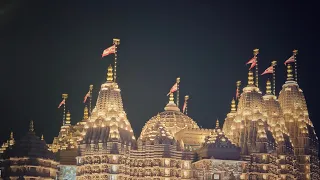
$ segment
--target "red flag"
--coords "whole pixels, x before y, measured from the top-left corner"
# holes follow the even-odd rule
[[[187,100],[185,100],[183,107],[183,112],[184,114],[187,106]]]
[[[247,64],[251,64],[256,61],[256,57],[253,57],[253,58],[249,60],[246,64],[247,66]]]
[[[255,58],[251,64],[250,68],[248,69],[250,70],[254,67],[255,67],[257,62]]]
[[[274,73],[273,72],[273,66],[271,66],[267,68],[261,75],[268,74]]]
[[[117,46],[113,45],[103,51],[102,56],[103,57],[108,56],[110,54],[115,53],[116,47]]]
[[[58,108],[60,108],[64,103],[65,105],[65,99],[63,99],[59,105]]]
[[[167,96],[171,94],[169,93],[172,93],[176,91],[177,91],[178,87],[178,85],[176,82],[172,87],[167,95]]]
[[[85,103],[86,102],[88,97],[90,97],[90,91],[85,95],[83,103]]]
[[[289,63],[295,62],[295,60],[294,56],[292,56],[284,62],[284,66],[285,65]]]

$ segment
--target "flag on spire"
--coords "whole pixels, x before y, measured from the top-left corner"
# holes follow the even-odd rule
[[[273,73],[274,69],[273,66],[271,66],[267,68],[267,69],[260,75],[269,74]]]
[[[256,57],[254,57],[250,59],[246,64],[246,65],[251,64],[256,61]]]
[[[59,105],[58,108],[60,108],[64,103],[65,105],[65,99],[63,99]]]
[[[177,91],[178,87],[178,85],[176,82],[172,87],[167,95],[167,96],[171,94],[169,93],[172,93],[176,91]]]
[[[246,64],[246,65],[251,64],[250,68],[248,69],[250,70],[254,67],[256,66],[257,60],[256,62],[256,57],[254,57],[250,59]]]
[[[103,57],[108,56],[110,54],[115,53],[116,47],[116,45],[113,45],[103,51],[102,56]]]
[[[284,66],[285,65],[289,63],[295,62],[294,56],[292,56],[284,62]]]
[[[83,103],[85,103],[86,102],[88,97],[90,97],[90,91],[85,95]]]

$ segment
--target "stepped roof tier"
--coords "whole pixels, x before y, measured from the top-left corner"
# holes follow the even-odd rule
[[[197,151],[199,155],[202,159],[208,159],[212,158],[216,159],[233,160],[239,160],[240,158],[240,153],[241,151],[239,147],[238,147],[227,138],[224,133],[220,128],[218,119],[216,122],[216,128],[212,131],[210,135],[205,138],[205,141],[202,147],[198,150]]]
[[[188,128],[195,128],[199,129],[199,127],[195,121],[194,121],[189,117],[181,112],[180,111],[180,110],[174,102],[173,94],[170,94],[170,98],[169,102],[164,109],[166,111],[164,111],[153,117],[148,121],[147,122],[143,128],[141,133],[140,138],[143,138],[152,131],[152,127],[160,120],[167,131],[169,131],[172,136],[175,136],[176,133],[183,129]]]

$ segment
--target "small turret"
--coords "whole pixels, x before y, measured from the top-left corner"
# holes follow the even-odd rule
[[[248,86],[254,86],[254,80],[253,73],[254,72],[250,71],[248,73]]]
[[[268,79],[266,83],[266,93],[267,95],[271,95],[272,94],[271,87],[271,83],[269,79]]]
[[[32,119],[30,122],[29,128],[29,132],[34,132],[34,125]]]
[[[9,145],[12,146],[14,145],[15,141],[13,134],[13,132],[10,133]]]
[[[108,68],[107,78],[107,82],[113,82],[113,69],[111,65],[111,63]]]
[[[84,109],[84,114],[83,119],[87,120],[89,116],[88,109],[88,107],[86,105]]]
[[[71,123],[71,115],[69,111],[68,111],[66,115],[66,125],[70,125]]]
[[[216,127],[214,128],[219,129],[220,129],[219,120],[217,118],[216,123]]]
[[[234,97],[231,102],[231,111],[229,112],[234,113],[236,112],[236,103]]]

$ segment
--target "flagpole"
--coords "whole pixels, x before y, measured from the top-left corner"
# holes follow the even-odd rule
[[[257,56],[259,53],[259,49],[254,49],[253,52],[256,62],[256,67],[255,65],[256,69],[256,74],[255,72],[256,76],[256,85],[258,88],[258,82],[259,84],[258,79],[259,76],[258,71],[258,61]]]
[[[179,76],[176,80],[177,86],[177,93],[176,104],[178,108],[179,106],[179,88],[180,78]]]
[[[185,105],[186,103],[185,110],[185,114],[187,115],[188,106],[188,102],[189,96],[187,94],[185,97]]]
[[[276,69],[277,61],[272,61],[271,63],[273,67],[273,95],[277,96],[276,95]]]
[[[297,67],[297,63],[296,56],[298,54],[298,50],[293,50],[294,61],[295,69],[295,81],[298,83]]]
[[[89,88],[90,97],[88,98],[90,98],[89,101],[89,113],[91,117],[92,107],[92,95],[93,85],[90,85]]]
[[[114,73],[113,71],[114,75],[114,79],[113,77],[115,83],[116,81],[116,75],[117,61],[117,46],[120,45],[120,39],[118,39],[114,38],[113,41],[114,46],[115,44],[115,49],[114,64]]]
[[[66,104],[66,99],[68,98],[68,94],[62,94],[62,97],[64,101],[64,105],[63,103],[64,107],[63,112],[63,127],[65,124],[65,118],[66,112],[65,114]]]

